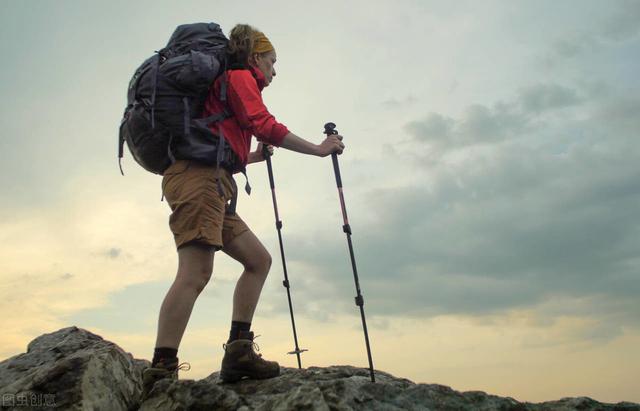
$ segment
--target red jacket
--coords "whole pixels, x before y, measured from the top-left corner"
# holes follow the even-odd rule
[[[273,115],[269,113],[262,99],[261,92],[265,84],[264,75],[259,70],[253,68],[249,69],[231,70],[226,71],[227,83],[227,106],[231,112],[232,116],[209,126],[214,135],[219,135],[219,128],[221,128],[225,138],[239,158],[243,166],[247,165],[251,144],[252,135],[256,136],[259,141],[276,146],[280,146],[285,136],[289,131],[286,126],[276,121]],[[223,112],[223,105],[220,100],[220,89],[224,76],[220,76],[210,88],[205,104],[203,116],[205,117]]]

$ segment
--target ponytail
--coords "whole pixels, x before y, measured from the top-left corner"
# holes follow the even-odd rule
[[[258,31],[250,25],[244,24],[237,24],[231,31],[229,35],[228,52],[230,59],[232,65],[237,65],[243,67],[247,67],[249,58],[254,47],[255,36]]]

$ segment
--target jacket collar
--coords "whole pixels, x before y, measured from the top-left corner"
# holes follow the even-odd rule
[[[249,66],[249,70],[250,70],[254,78],[256,79],[259,90],[262,91],[264,88],[266,83],[266,79],[263,73],[257,68],[253,66]]]

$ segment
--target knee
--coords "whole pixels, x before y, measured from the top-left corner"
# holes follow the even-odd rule
[[[272,258],[270,254],[268,253],[266,253],[265,262],[264,262],[266,271],[267,273],[270,269],[272,264]]]
[[[201,293],[204,289],[210,280],[212,273],[212,266],[201,266],[201,267],[186,269],[179,269],[178,274],[178,279],[183,285],[195,290],[197,293]]]
[[[211,246],[193,243],[178,250],[179,257],[177,278],[176,280],[181,285],[195,290],[200,293],[208,283],[211,277],[213,268],[213,256],[214,250]]]
[[[252,259],[244,263],[244,267],[246,271],[248,271],[260,274],[267,275],[270,269],[272,262],[272,258],[270,254],[265,250],[264,252],[257,255],[254,255]]]
[[[212,267],[206,267],[199,273],[194,281],[194,287],[198,293],[202,292],[210,280],[212,275]]]

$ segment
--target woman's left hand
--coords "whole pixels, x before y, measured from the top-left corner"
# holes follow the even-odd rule
[[[264,161],[265,159],[263,152],[264,143],[258,143],[255,153],[256,158],[260,161]],[[270,154],[268,155],[273,155],[274,151],[274,147],[271,145],[267,145],[267,149]]]

